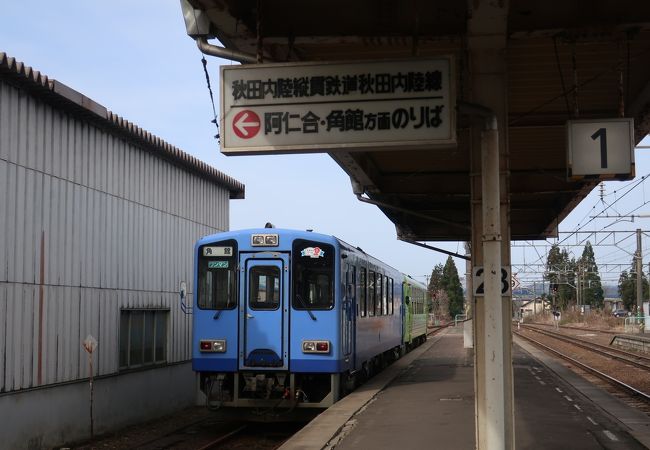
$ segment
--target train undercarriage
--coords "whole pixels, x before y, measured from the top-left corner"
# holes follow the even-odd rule
[[[409,345],[402,345],[389,350],[363,363],[358,371],[332,374],[326,373],[301,373],[262,371],[247,371],[223,373],[200,372],[200,388],[205,396],[206,407],[213,410],[226,410],[230,413],[235,413],[250,420],[288,420],[316,414],[331,406],[368,379],[376,374],[416,346],[424,342],[425,338]]]

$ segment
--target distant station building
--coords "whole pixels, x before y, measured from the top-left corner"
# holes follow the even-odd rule
[[[92,356],[94,380],[94,433],[101,433],[120,426],[177,411],[196,402],[195,377],[191,369],[191,320],[179,308],[179,284],[185,280],[190,302],[193,293],[192,260],[193,243],[201,236],[229,229],[229,199],[244,199],[244,185],[119,117],[78,92],[0,53],[0,418],[1,448],[43,448],[89,437],[90,427],[89,358],[82,342],[97,340]]]

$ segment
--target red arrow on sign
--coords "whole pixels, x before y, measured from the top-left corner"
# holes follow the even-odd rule
[[[248,110],[244,110],[235,115],[233,122],[233,131],[239,138],[246,139],[252,138],[259,132],[261,123],[259,117],[255,112]]]

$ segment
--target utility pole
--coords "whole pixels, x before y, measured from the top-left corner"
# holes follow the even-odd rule
[[[642,237],[641,229],[637,229],[636,232],[637,239],[636,262],[636,274],[637,276],[636,281],[637,303],[637,314],[641,313],[643,304],[643,300],[642,267],[642,250],[641,235]]]
[[[578,265],[576,273],[576,301],[578,310],[580,310],[581,298],[581,270],[580,265]]]

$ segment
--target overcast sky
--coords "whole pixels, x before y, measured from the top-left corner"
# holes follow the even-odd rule
[[[212,110],[201,62],[201,55],[193,41],[186,35],[179,2],[175,0],[47,1],[24,0],[3,3],[0,33],[0,50],[91,98],[116,113],[246,184],[246,200],[231,200],[230,229],[258,227],[270,221],[278,227],[308,229],[337,236],[422,281],[436,263],[444,262],[447,256],[397,241],[394,227],[376,207],[358,202],[352,193],[348,176],[325,154],[286,156],[246,156],[228,157],[221,155],[213,136],[216,130],[211,122]],[[603,206],[595,190],[560,227],[560,231],[569,231],[588,220],[589,211],[599,211]],[[643,183],[616,205],[616,212],[623,214],[650,200],[650,192]],[[542,250],[513,248],[513,263],[537,261]],[[636,151],[637,175],[646,175],[650,168],[650,149]],[[611,182],[606,184],[605,202],[613,202],[630,183]],[[218,93],[218,66],[229,62],[207,57],[213,92]],[[596,249],[596,255],[609,261],[618,258],[622,263],[631,260],[624,252],[612,254],[616,249]],[[627,222],[607,227],[628,230],[639,228],[650,229],[649,218],[633,223]],[[431,243],[462,254],[463,243]],[[598,219],[583,229],[603,228],[613,221]],[[459,272],[464,273],[464,260],[455,259]],[[638,209],[635,214],[650,212],[649,206]]]

